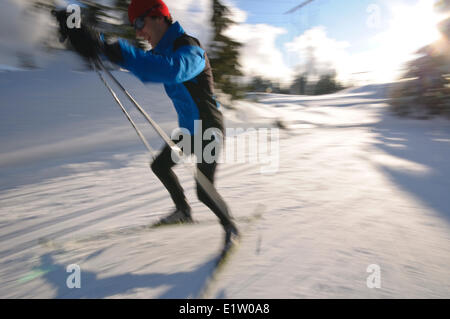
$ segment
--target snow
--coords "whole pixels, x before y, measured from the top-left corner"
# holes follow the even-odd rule
[[[279,168],[274,174],[261,174],[261,163],[220,163],[217,175],[218,190],[226,199],[244,234],[241,245],[211,286],[206,298],[450,298],[450,200],[448,194],[450,187],[450,130],[448,120],[438,119],[423,121],[393,117],[388,110],[385,95],[388,85],[374,85],[351,89],[331,95],[316,97],[253,93],[249,100],[234,103],[234,109],[224,109],[228,127],[272,128],[277,120],[287,128],[279,131]],[[222,230],[214,215],[197,200],[192,175],[180,165],[174,168],[192,204],[194,218],[205,223],[147,231],[142,228],[170,211],[172,204],[168,194],[149,168],[149,155],[95,73],[70,70],[62,63],[52,69],[0,73],[0,298],[187,298],[200,296],[223,240]],[[176,114],[160,85],[144,85],[127,72],[114,73],[168,134],[176,125]],[[81,289],[69,289],[66,285],[70,263],[81,267]],[[368,265],[380,265],[381,288],[369,289],[366,284]],[[151,129],[144,129],[153,148],[160,149],[162,142]],[[258,204],[264,205],[263,219],[248,223],[243,220],[259,209]],[[147,124],[132,110],[133,116],[142,128]]]
[[[15,67],[7,65],[1,64],[0,65],[0,72],[9,72],[22,71],[26,69],[24,69]]]

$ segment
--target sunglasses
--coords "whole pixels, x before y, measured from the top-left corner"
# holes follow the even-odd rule
[[[144,28],[145,24],[145,18],[148,14],[162,6],[159,4],[157,5],[156,5],[146,11],[145,12],[145,13],[140,16],[136,18],[133,25],[135,30],[141,30]]]

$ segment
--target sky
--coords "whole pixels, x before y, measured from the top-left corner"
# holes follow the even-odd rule
[[[289,14],[284,14],[305,0],[222,0],[232,10],[232,18],[238,23],[226,31],[228,35],[243,43],[240,60],[242,70],[247,77],[260,76],[288,85],[296,75],[306,71],[313,75],[325,72],[335,71],[339,80],[347,84],[359,84],[389,82],[397,79],[405,62],[412,59],[415,51],[439,38],[436,24],[444,17],[433,10],[434,0],[314,0],[301,9]],[[40,38],[48,34],[50,29],[56,27],[50,16],[40,16],[32,12],[28,14],[23,13],[27,6],[27,0],[1,0],[0,5],[0,65],[17,63],[18,51],[38,55]],[[211,11],[211,0],[165,0],[175,20],[179,21],[187,32],[198,38],[207,47],[212,35],[210,23]]]
[[[341,81],[362,83],[387,82],[397,79],[404,63],[414,57],[413,53],[421,47],[438,39],[440,35],[435,25],[444,17],[433,10],[434,0],[315,0],[296,12],[285,13],[305,0],[284,0],[276,1],[258,0],[225,0],[233,8],[234,18],[241,24],[232,29],[229,34],[243,42],[246,47],[243,51],[243,65],[247,74],[260,75],[286,82],[292,81],[292,77],[304,71],[319,73],[334,69]],[[311,58],[315,61],[316,67],[312,69]]]

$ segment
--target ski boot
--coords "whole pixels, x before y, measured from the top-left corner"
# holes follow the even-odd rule
[[[240,234],[235,224],[233,223],[232,223],[225,226],[224,225],[225,234],[224,245],[220,256],[218,262],[219,264],[223,262],[226,258],[229,253],[234,247],[238,245],[240,238]]]
[[[190,208],[184,209],[179,209],[177,208],[174,212],[165,217],[164,217],[154,224],[153,227],[164,226],[164,225],[187,224],[193,223],[193,221]]]

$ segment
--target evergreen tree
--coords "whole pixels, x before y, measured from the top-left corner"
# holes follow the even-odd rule
[[[268,91],[272,92],[272,86],[273,86],[270,80],[267,80],[259,76],[255,76],[247,87],[247,90],[253,92],[268,92]]]
[[[335,73],[328,73],[330,74],[325,74],[321,76],[318,82],[317,82],[315,86],[314,93],[315,95],[328,94],[333,93],[342,89],[343,87],[337,82]]]
[[[234,98],[241,97],[242,92],[240,87],[235,80],[237,77],[242,75],[239,62],[239,50],[242,44],[231,39],[223,34],[234,22],[229,18],[230,14],[230,10],[219,0],[213,0],[213,13],[211,21],[213,28],[214,36],[208,53],[216,86],[225,93],[230,94]]]
[[[306,88],[308,81],[308,77],[306,73],[301,73],[295,78],[292,84],[290,89],[290,93],[293,94],[305,95],[306,93]]]

